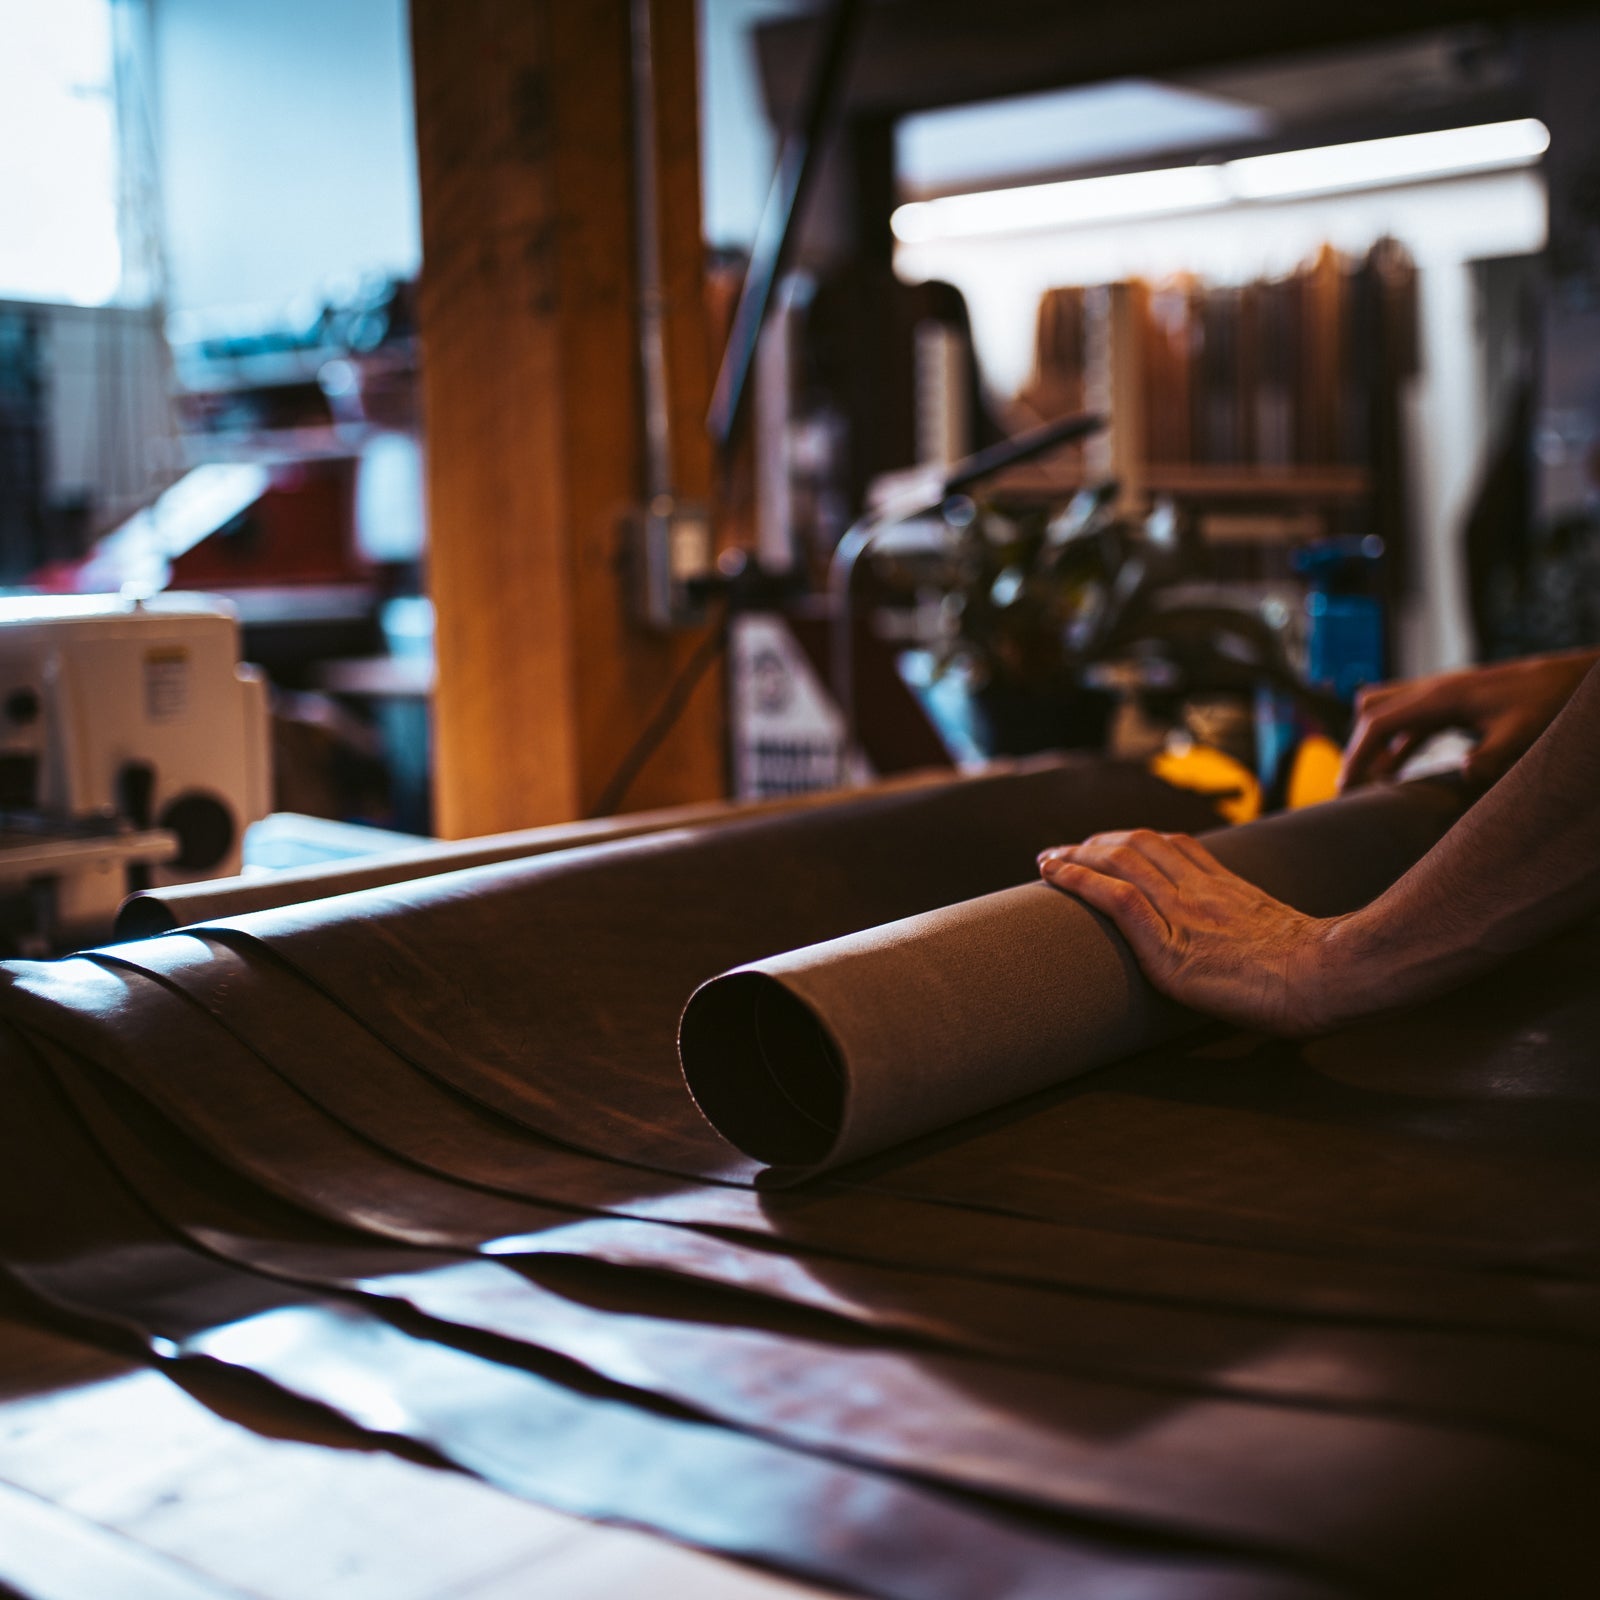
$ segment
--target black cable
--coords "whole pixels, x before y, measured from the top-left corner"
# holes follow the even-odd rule
[[[835,0],[820,20],[818,45],[797,124],[786,132],[779,151],[777,166],[759,224],[710,403],[706,425],[719,455],[726,459],[746,403],[756,348],[776,286],[794,251],[807,200],[817,178],[828,133],[838,122],[855,39],[866,9],[861,0]]]
[[[628,750],[602,791],[590,815],[599,818],[613,815],[639,773],[680,717],[701,678],[727,646],[727,617],[725,609],[712,626],[708,634],[681,669],[669,688],[657,712]]]

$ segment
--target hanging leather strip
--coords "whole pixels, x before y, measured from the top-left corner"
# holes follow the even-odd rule
[[[1196,1396],[1237,1397],[1468,1423],[1513,1437],[1543,1438],[1600,1463],[1600,1354],[1556,1345],[1387,1331],[1381,1334],[1088,1298],[994,1289],[976,1302],[968,1289],[928,1275],[856,1269],[824,1287],[792,1273],[773,1280],[718,1274],[715,1261],[680,1264],[671,1291],[634,1289],[638,1274],[601,1275],[605,1308],[572,1298],[492,1261],[466,1263],[366,1241],[262,1199],[85,1066],[46,1043],[39,1047],[122,1177],[171,1228],[231,1261],[318,1288],[363,1292],[397,1300],[441,1321],[488,1332],[573,1360],[615,1382],[630,1384],[767,1433],[786,1433],[793,1422],[786,1375],[764,1396],[744,1384],[729,1399],[728,1371],[786,1373],[801,1365],[844,1394],[868,1383],[842,1356],[796,1347],[767,1350],[756,1338],[720,1326],[685,1328],[704,1310],[723,1310],[717,1298],[688,1292],[689,1282],[760,1289],[772,1301],[806,1308],[800,1319],[740,1310],[745,1320],[777,1330],[841,1340],[839,1321],[1052,1371],[1134,1380]],[[825,1443],[832,1454],[849,1454],[869,1433],[858,1428]],[[962,1411],[961,1385],[934,1408],[947,1424]],[[557,1233],[544,1240],[545,1250],[580,1248]],[[881,1392],[887,1386],[881,1371],[869,1381]],[[651,1314],[624,1315],[630,1304]]]
[[[207,1359],[242,1368],[365,1427],[421,1443],[496,1484],[569,1511],[659,1528],[683,1540],[873,1594],[950,1600],[1061,1595],[1303,1596],[1326,1591],[1326,1586],[1197,1551],[1144,1557],[1111,1532],[1032,1527],[980,1504],[627,1403],[613,1394],[589,1395],[549,1377],[403,1332],[351,1306],[319,1299],[206,1259],[157,1232],[101,1164],[39,1072],[13,1042],[0,1065],[0,1083],[18,1116],[0,1121],[0,1167],[9,1204],[0,1208],[0,1252],[13,1279],[60,1310],[122,1328],[168,1359]]]

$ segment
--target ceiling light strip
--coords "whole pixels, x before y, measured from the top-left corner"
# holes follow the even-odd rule
[[[1535,118],[1510,121],[1170,168],[957,195],[903,205],[895,210],[891,221],[896,238],[906,243],[1034,231],[1197,212],[1226,206],[1325,195],[1522,167],[1536,163],[1549,146],[1549,131]]]

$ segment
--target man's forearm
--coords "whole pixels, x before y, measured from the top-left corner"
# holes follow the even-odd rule
[[[1347,1005],[1368,1009],[1411,1003],[1462,981],[1600,905],[1600,667],[1590,671],[1559,716],[1510,771],[1471,808],[1430,853],[1376,902],[1328,927],[1322,966],[1331,992],[1324,998],[1336,1013]],[[1377,988],[1363,997],[1338,994],[1339,986],[1357,983]]]
[[[1294,911],[1223,868],[1195,840],[1141,831],[1104,835],[1044,852],[1039,861],[1044,878],[1114,920],[1154,985],[1175,1000],[1244,1026],[1291,1034],[1323,1032],[1369,1014],[1421,1001],[1474,975],[1600,905],[1600,671],[1597,665],[1579,685],[1558,684],[1561,709],[1509,770],[1413,869],[1363,911],[1323,920]]]

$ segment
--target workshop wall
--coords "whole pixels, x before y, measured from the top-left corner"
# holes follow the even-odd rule
[[[1457,547],[1462,521],[1478,483],[1492,425],[1479,376],[1470,261],[1533,254],[1546,243],[1546,195],[1542,175],[1525,170],[1273,205],[1239,206],[1192,217],[1169,217],[994,237],[901,244],[897,268],[909,280],[940,279],[957,284],[968,299],[978,358],[994,393],[1008,397],[1025,383],[1032,358],[1033,307],[1048,288],[1190,272],[1224,284],[1285,272],[1324,243],[1358,253],[1383,236],[1398,238],[1417,260],[1423,367],[1410,397],[1408,437],[1419,581],[1399,620],[1400,670],[1414,674],[1467,663],[1473,655],[1463,574]]]

